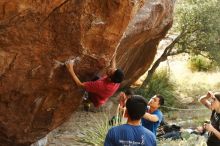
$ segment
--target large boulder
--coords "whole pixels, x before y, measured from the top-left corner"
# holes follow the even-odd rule
[[[79,61],[75,66],[75,70],[77,74],[82,81],[86,81],[91,79],[96,74],[107,67],[115,53],[117,60],[117,65],[123,69],[126,77],[123,86],[128,86],[144,73],[148,69],[152,62],[156,53],[158,43],[165,35],[172,24],[173,0],[66,0],[1,0],[0,3],[0,145],[4,146],[11,145],[29,145],[44,136],[49,132],[64,122],[79,105],[81,102],[82,91],[78,89],[64,67],[56,63],[56,60],[63,62],[69,59],[78,57]]]

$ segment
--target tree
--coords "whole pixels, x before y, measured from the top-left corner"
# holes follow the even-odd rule
[[[142,85],[143,88],[148,84],[154,73],[162,61],[166,61],[168,56],[172,56],[184,53],[199,55],[206,57],[219,65],[220,63],[220,16],[220,0],[179,0],[176,4],[174,15],[174,24],[167,37],[168,38],[172,39],[171,43],[165,48],[162,54],[153,64],[151,68],[148,72],[148,74]]]

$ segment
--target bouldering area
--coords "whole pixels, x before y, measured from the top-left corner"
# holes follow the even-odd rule
[[[57,64],[57,61],[62,62],[78,57],[79,61],[75,65],[75,72],[83,82],[90,80],[98,73],[107,68],[114,55],[116,55],[116,65],[123,70],[126,75],[121,87],[129,86],[148,70],[153,61],[157,51],[157,47],[161,39],[163,39],[173,23],[173,16],[174,0],[64,0],[1,0],[0,3],[0,146],[28,146],[47,135],[51,131],[59,126],[69,119],[71,114],[75,112],[82,101],[83,90],[78,89],[67,72],[64,66]]]

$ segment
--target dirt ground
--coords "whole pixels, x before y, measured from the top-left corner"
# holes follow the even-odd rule
[[[81,129],[85,129],[85,127],[86,127],[90,128],[94,126],[94,124],[98,124],[96,122],[99,120],[106,118],[106,116],[110,118],[115,113],[117,105],[117,101],[116,97],[111,97],[113,98],[109,101],[107,103],[105,106],[99,109],[95,109],[94,107],[91,107],[91,111],[89,112],[84,111],[82,106],[79,107],[77,111],[73,113],[69,120],[59,127],[51,132],[47,135],[47,146],[88,146],[88,144],[77,142],[77,138],[78,139],[83,136],[82,131]]]

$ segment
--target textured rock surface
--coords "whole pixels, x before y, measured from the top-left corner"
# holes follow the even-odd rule
[[[47,134],[50,131],[63,123],[78,106],[80,104],[82,92],[77,89],[64,67],[57,67],[54,60],[64,61],[77,56],[81,58],[74,69],[82,81],[91,79],[96,73],[108,66],[115,52],[117,53],[117,65],[125,71],[126,78],[123,85],[128,85],[134,81],[148,69],[153,60],[156,53],[156,47],[172,24],[172,16],[173,4],[172,0],[150,0],[146,1],[142,0],[73,0],[1,0],[0,3],[0,141],[1,145],[28,145]]]

